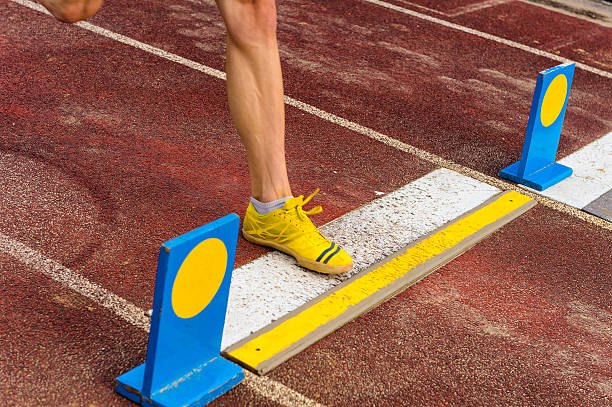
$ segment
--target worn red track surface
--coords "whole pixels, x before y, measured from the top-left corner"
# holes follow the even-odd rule
[[[223,81],[74,26],[62,25],[39,13],[12,2],[0,3],[0,104],[1,232],[145,309],[151,305],[157,249],[163,241],[232,211],[241,214],[249,196],[244,154],[228,115]],[[611,346],[611,232],[539,206],[413,288],[337,332],[274,371],[270,377],[325,405],[531,404],[536,405],[610,405],[612,362],[606,351]],[[364,2],[279,3],[279,34],[287,95],[489,175],[518,159],[537,71],[558,64],[543,57]],[[113,378],[143,361],[147,334],[4,253],[0,255],[2,316],[0,322],[1,405],[132,405],[113,393]],[[318,200],[326,209],[315,221],[325,223],[376,197],[375,191],[390,192],[436,168],[429,163],[293,108],[287,108],[287,147],[295,193],[308,193],[321,186]],[[611,73],[612,29],[519,2],[510,2],[453,17],[457,10],[475,1],[457,0],[443,4],[421,1],[435,13],[398,0],[395,4],[563,56]],[[217,69],[223,69],[223,30],[217,10],[210,3],[109,1],[92,23]],[[559,154],[565,156],[612,130],[612,79],[577,69]],[[243,384],[212,405],[277,405]],[[244,264],[265,252],[240,240],[236,264]]]

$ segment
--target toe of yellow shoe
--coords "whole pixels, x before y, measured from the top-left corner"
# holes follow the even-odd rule
[[[331,266],[347,266],[352,265],[352,259],[350,255],[342,249],[338,252],[338,253],[331,258],[327,264]]]

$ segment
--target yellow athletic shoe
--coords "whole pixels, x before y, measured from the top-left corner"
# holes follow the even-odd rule
[[[242,233],[245,239],[253,243],[274,248],[294,257],[300,265],[308,269],[327,274],[337,274],[345,272],[351,269],[353,264],[351,258],[341,247],[324,237],[307,216],[322,212],[322,206],[317,206],[307,212],[302,209],[320,189],[318,189],[304,200],[302,195],[287,200],[283,207],[261,216],[250,203],[248,207],[243,222]]]

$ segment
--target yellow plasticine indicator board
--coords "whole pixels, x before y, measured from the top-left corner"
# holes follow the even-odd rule
[[[321,338],[422,278],[461,253],[486,236],[535,205],[532,199],[513,191],[494,198],[473,212],[440,229],[385,263],[352,278],[340,286],[333,289],[293,312],[284,318],[254,334],[223,352],[225,356],[258,373],[263,374]]]

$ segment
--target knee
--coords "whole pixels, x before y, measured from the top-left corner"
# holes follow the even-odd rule
[[[276,41],[277,18],[275,0],[225,0],[221,9],[226,25],[228,35],[235,44],[239,46],[256,45],[265,45]]]

